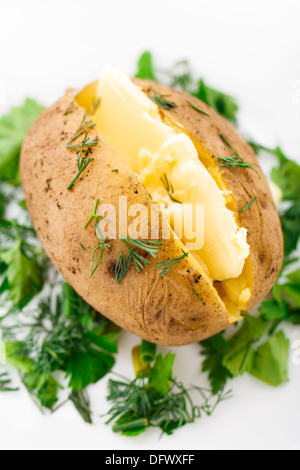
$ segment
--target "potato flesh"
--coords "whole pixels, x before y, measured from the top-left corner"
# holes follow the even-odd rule
[[[164,215],[172,222],[175,233],[177,232],[176,219],[172,215],[180,205],[171,199],[161,179],[166,175],[174,190],[172,197],[186,204],[204,204],[204,244],[202,249],[191,251],[201,266],[205,264],[212,280],[222,281],[240,276],[249,253],[246,229],[237,226],[234,213],[226,207],[226,199],[224,195],[199,159],[197,151],[190,138],[184,133],[178,133],[162,121],[158,108],[141,90],[119,71],[110,67],[103,73],[99,82],[98,95],[100,104],[94,117],[98,131],[104,140],[116,150],[128,163],[146,188],[155,203],[159,204]]]

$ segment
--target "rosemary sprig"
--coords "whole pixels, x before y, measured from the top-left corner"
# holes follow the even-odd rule
[[[149,265],[150,261],[141,255],[134,247],[139,249],[150,254],[155,259],[159,249],[158,247],[164,244],[158,240],[152,240],[134,239],[124,236],[120,236],[121,241],[126,247],[129,251],[127,257],[121,250],[121,254],[115,268],[116,282],[117,280],[118,285],[125,276],[133,263],[138,273],[141,272],[145,266]]]
[[[169,196],[172,201],[177,203],[181,204],[183,203],[176,199],[175,199],[173,195],[174,193],[174,188],[172,184],[173,183],[170,183],[166,174],[164,173],[163,177],[160,178]]]
[[[77,162],[78,172],[67,188],[69,190],[73,187],[76,182],[80,177],[87,167],[93,160],[94,158],[88,157],[89,153],[96,147],[99,141],[98,136],[91,140],[89,140],[88,133],[96,127],[92,120],[86,121],[88,114],[89,113],[85,113],[82,120],[80,125],[73,136],[67,144],[66,147],[70,150],[77,153]],[[79,143],[72,143],[83,134],[85,134],[83,141]]]
[[[96,213],[99,202],[99,201],[98,197],[95,203],[93,211],[91,215],[87,221],[84,227],[86,229],[92,220],[95,219],[95,223],[99,221],[97,220],[103,220],[108,223],[110,223],[110,221],[109,220],[104,218],[101,216],[97,215],[97,213]]]
[[[229,148],[236,153],[233,156],[229,157],[218,157],[218,158],[222,163],[221,167],[239,167],[251,169],[253,170],[259,175],[258,171],[256,170],[255,165],[249,162],[247,162],[241,157],[237,151],[230,143],[224,135],[225,134],[221,133],[220,136],[229,147]]]
[[[191,108],[195,110],[201,114],[202,114],[209,117],[209,114],[208,114],[197,107],[190,102],[188,100],[187,103]]]
[[[252,205],[258,198],[259,197],[256,197],[254,198],[243,208],[241,212],[243,213],[249,209]]]
[[[176,113],[175,109],[173,109],[178,107],[175,103],[168,100],[166,98],[167,95],[163,95],[158,92],[152,87],[151,88],[153,95],[154,96],[150,96],[150,99],[156,104],[160,107],[166,110],[169,110]]]
[[[184,251],[182,248],[181,250],[183,254],[181,257],[165,261],[156,263],[157,267],[156,265],[155,269],[160,269],[159,275],[162,276],[163,276],[168,273],[171,269],[179,263],[185,258],[189,256],[189,254],[185,252]]]

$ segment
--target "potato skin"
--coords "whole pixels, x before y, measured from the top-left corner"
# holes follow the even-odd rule
[[[76,174],[76,155],[66,148],[66,144],[74,134],[82,119],[83,111],[76,103],[72,114],[64,115],[74,97],[74,92],[70,89],[63,98],[43,112],[31,128],[24,142],[21,154],[20,169],[27,205],[35,229],[49,257],[67,282],[95,309],[123,328],[151,342],[171,346],[178,346],[197,342],[216,334],[230,325],[229,315],[215,290],[204,276],[193,269],[186,259],[161,278],[153,262],[176,258],[183,255],[174,240],[167,241],[161,248],[156,259],[140,273],[132,267],[121,283],[116,285],[114,268],[124,246],[120,240],[110,240],[111,248],[109,253],[105,253],[101,264],[91,279],[90,274],[91,253],[84,252],[80,244],[88,248],[96,248],[98,240],[92,223],[85,231],[83,226],[90,215],[96,199],[118,206],[119,196],[127,195],[130,203],[139,203],[150,207],[151,199],[130,168],[115,151],[101,140],[92,155],[94,160],[72,190],[68,191],[67,186]],[[255,196],[259,196],[259,203],[254,205],[241,216],[241,222],[248,230],[254,276],[254,292],[250,303],[251,307],[259,302],[271,288],[281,267],[283,246],[279,219],[265,179],[260,170],[261,179],[252,170],[219,168],[235,197],[240,210]],[[229,123],[199,100],[176,90],[143,81],[137,81],[148,94],[152,85],[161,93],[170,95],[170,99],[180,106],[175,119],[201,142],[204,147],[213,154],[218,166],[216,155],[231,156],[230,150],[219,137],[220,129],[248,161],[257,162],[252,150]],[[187,100],[209,112],[210,118],[205,117],[194,111],[186,104]],[[196,297],[194,291],[200,296],[203,302]]]

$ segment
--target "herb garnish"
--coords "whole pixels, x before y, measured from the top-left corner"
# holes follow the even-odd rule
[[[241,212],[243,213],[249,209],[252,205],[258,198],[257,196],[255,197],[243,208]]]
[[[256,170],[255,166],[256,165],[249,162],[245,162],[244,160],[239,154],[233,147],[224,135],[225,134],[221,133],[220,136],[229,147],[229,148],[236,153],[233,156],[229,157],[218,157],[221,163],[222,162],[221,166],[224,167],[237,167],[248,168],[253,170],[259,175],[258,171]]]
[[[83,250],[87,252],[92,252],[91,267],[91,278],[92,278],[102,261],[103,257],[103,252],[104,248],[108,253],[111,247],[111,246],[106,240],[106,238],[103,238],[99,228],[97,224],[95,222],[95,228],[97,236],[100,242],[100,243],[96,248],[92,249],[87,249],[81,244],[80,244]],[[95,263],[95,258],[98,251],[99,251],[99,259],[97,263]]]
[[[6,372],[2,373],[0,373],[0,392],[8,392],[17,391],[20,389],[16,388],[12,388],[11,385],[11,379],[8,373]]]
[[[202,302],[203,305],[204,303],[203,299],[199,296],[195,290],[194,288],[193,291],[193,292],[198,299],[199,300]]]
[[[170,435],[177,429],[188,423],[192,423],[204,414],[210,417],[218,404],[230,397],[230,392],[225,393],[219,392],[217,397],[213,397],[210,390],[194,386],[188,389],[173,377],[173,366],[175,355],[170,353],[165,356],[159,354],[149,359],[154,364],[146,363],[146,368],[142,367],[136,378],[132,381],[122,378],[109,381],[109,390],[108,401],[113,403],[108,413],[109,419],[107,423],[115,422],[113,432],[120,432],[126,436],[136,436],[146,431],[150,427],[157,427],[164,433]],[[203,405],[195,405],[191,395],[192,392],[199,394],[203,400]]]
[[[134,239],[120,235],[120,239],[129,251],[127,256],[121,251],[120,257],[116,265],[115,272],[118,285],[125,276],[133,263],[138,273],[144,269],[144,267],[150,264],[150,260],[147,259],[138,253],[131,245],[137,248],[150,254],[155,259],[159,249],[158,247],[164,244],[158,240],[152,240]]]
[[[87,167],[93,160],[94,158],[88,157],[89,153],[98,145],[99,141],[98,135],[93,140],[89,140],[89,132],[93,130],[96,126],[92,120],[87,121],[88,113],[85,113],[83,117],[82,121],[79,127],[73,136],[67,144],[66,147],[77,154],[77,162],[78,172],[67,188],[69,190],[71,189]],[[85,134],[83,141],[77,144],[73,142],[83,134]]]
[[[174,108],[175,108],[179,107],[173,102],[167,100],[166,97],[168,95],[163,95],[158,92],[151,87],[151,88],[153,95],[154,96],[150,96],[150,99],[156,104],[160,107],[166,110],[169,110],[173,112],[176,112]]]
[[[172,201],[177,203],[182,204],[181,202],[174,198],[173,193],[174,195],[174,188],[172,184],[173,183],[170,183],[166,174],[164,173],[163,177],[160,178],[169,196]]]
[[[187,103],[191,108],[195,110],[199,113],[209,117],[209,116],[210,115],[205,112],[201,110],[190,102],[188,100]]]
[[[99,222],[98,221],[98,220],[102,220],[108,223],[110,223],[110,221],[106,219],[101,216],[97,215],[97,213],[96,213],[99,202],[100,202],[98,198],[97,198],[95,203],[93,211],[91,215],[84,226],[85,230],[86,229],[92,220],[95,219],[95,223]]]
[[[5,324],[5,319],[1,319],[1,328],[6,348],[6,360],[8,364],[16,368],[20,373],[22,381],[30,394],[39,407],[47,408],[54,411],[58,408],[60,385],[54,378],[52,374],[56,371],[63,371],[69,378],[69,386],[72,392],[69,398],[87,422],[91,421],[88,411],[88,399],[86,393],[86,387],[90,384],[98,381],[111,370],[114,364],[114,355],[117,351],[117,339],[118,333],[109,329],[111,324],[86,303],[65,282],[58,292],[59,283],[52,286],[49,296],[43,298],[35,308],[28,307],[24,310],[15,310],[10,313]]]
[[[100,216],[96,213],[99,202],[99,200],[97,197],[94,207],[93,211],[91,215],[84,226],[85,230],[94,218],[94,222],[96,234],[100,242],[96,248],[90,250],[85,248],[82,244],[80,244],[84,251],[88,252],[92,252],[91,267],[91,279],[99,266],[103,258],[103,251],[104,249],[108,252],[111,246],[102,235],[98,225],[98,220],[102,220],[110,224],[110,221]],[[95,256],[99,250],[99,261],[95,264]]]
[[[181,250],[183,254],[181,257],[165,261],[156,263],[154,264],[158,265],[154,268],[156,269],[160,269],[159,275],[162,276],[163,276],[169,272],[173,267],[179,263],[185,258],[189,256],[189,254],[185,252],[184,251],[182,248]]]
[[[68,107],[64,113],[64,116],[66,116],[72,113],[73,113],[75,104],[75,101],[73,100]]]

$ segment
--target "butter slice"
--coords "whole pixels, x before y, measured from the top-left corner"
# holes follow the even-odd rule
[[[186,134],[177,132],[163,122],[157,105],[136,85],[127,77],[115,68],[110,67],[105,70],[100,78],[98,92],[100,104],[94,117],[98,131],[104,140],[127,162],[143,184],[155,203],[160,204],[161,210],[173,225],[173,229],[177,234],[176,217],[172,216],[179,204],[171,199],[161,179],[166,175],[174,190],[172,197],[184,204],[204,204],[204,246],[191,252],[200,263],[204,262],[213,280],[221,281],[237,277],[242,273],[245,261],[249,254],[249,246],[247,242],[247,230],[237,225],[234,213],[227,208],[225,196],[199,159],[197,151],[192,141]]]

